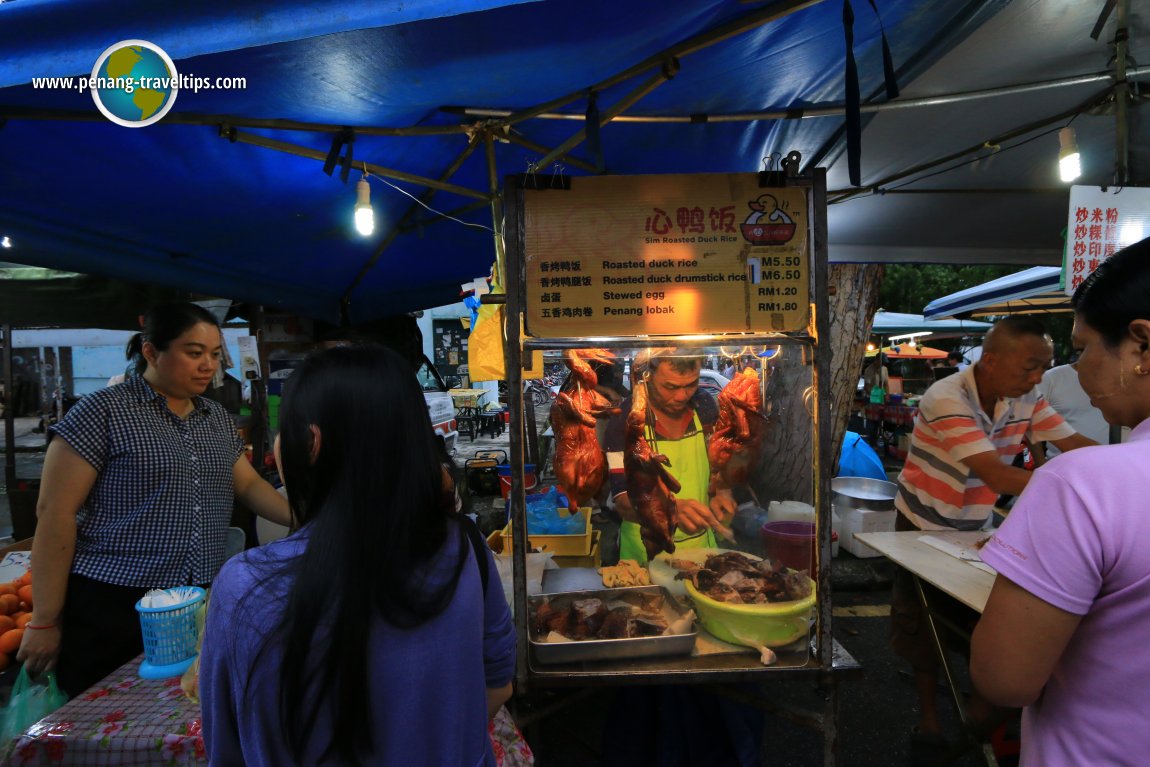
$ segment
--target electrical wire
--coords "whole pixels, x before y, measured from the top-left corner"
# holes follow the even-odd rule
[[[495,230],[490,227],[484,225],[464,221],[437,210],[431,207],[415,196],[384,178],[376,175],[364,174],[385,184],[407,196],[424,208],[442,218],[454,221],[462,225],[481,229],[495,234]]]
[[[896,185],[880,189],[877,193],[899,189],[909,185],[917,183],[932,177],[944,174],[1025,145],[1033,141],[1058,132],[1063,126],[1049,129],[1017,143],[1004,148],[957,163],[951,166],[907,181]]]
[[[1040,138],[1056,133],[1064,127],[1069,127],[1078,115],[1074,115],[1066,124],[1046,130],[1017,143],[1003,148],[999,148],[988,154],[979,155],[971,159],[962,161],[950,166],[915,178],[893,186],[883,187],[872,190],[870,194],[856,194],[845,199],[831,201],[831,204],[838,204],[877,195],[881,196],[884,192],[896,190],[923,181],[932,177],[944,174],[1025,145]],[[984,142],[984,146],[990,143]]]

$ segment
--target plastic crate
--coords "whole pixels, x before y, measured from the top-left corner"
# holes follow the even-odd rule
[[[591,549],[588,554],[573,556],[553,556],[552,560],[558,567],[599,567],[601,563],[600,550],[600,531],[594,529],[591,536]],[[486,539],[489,546],[496,555],[510,554],[511,548],[509,544],[504,552],[504,530],[495,530]]]
[[[580,507],[578,511],[582,514],[585,524],[584,533],[576,535],[528,534],[528,545],[533,550],[548,551],[557,557],[576,556],[585,556],[591,554],[592,528],[590,523],[591,507]],[[513,550],[510,521],[501,532],[508,554]]]

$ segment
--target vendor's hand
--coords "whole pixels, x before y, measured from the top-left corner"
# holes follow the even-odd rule
[[[26,628],[16,656],[17,661],[23,662],[29,674],[34,677],[55,667],[61,641],[61,632],[58,627],[54,626],[50,628]]]
[[[725,524],[728,524],[735,514],[738,507],[736,502],[730,489],[718,489],[710,500],[710,507],[712,511],[719,520]]]
[[[692,499],[676,499],[676,525],[691,535],[707,529],[713,529],[723,537],[729,540],[733,540],[733,534],[723,523],[720,515],[716,515],[709,506]]]

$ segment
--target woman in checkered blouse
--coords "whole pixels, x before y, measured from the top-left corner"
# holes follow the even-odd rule
[[[148,589],[210,584],[224,561],[226,531],[236,497],[258,514],[282,525],[291,523],[287,501],[258,475],[247,459],[229,413],[203,395],[218,369],[223,339],[213,314],[194,304],[180,303],[158,306],[147,316],[143,332],[133,339],[128,352],[138,349],[143,358],[137,376],[83,397],[52,430],[53,436],[46,455],[37,510],[38,524],[32,552],[34,610],[17,656],[33,674],[56,667],[60,685],[73,696],[144,650],[135,604]]]

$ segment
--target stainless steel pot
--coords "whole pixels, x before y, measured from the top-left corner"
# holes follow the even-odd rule
[[[863,477],[837,477],[832,480],[831,488],[834,494],[833,504],[837,507],[847,509],[860,509],[876,511],[893,510],[897,486],[892,482]]]

